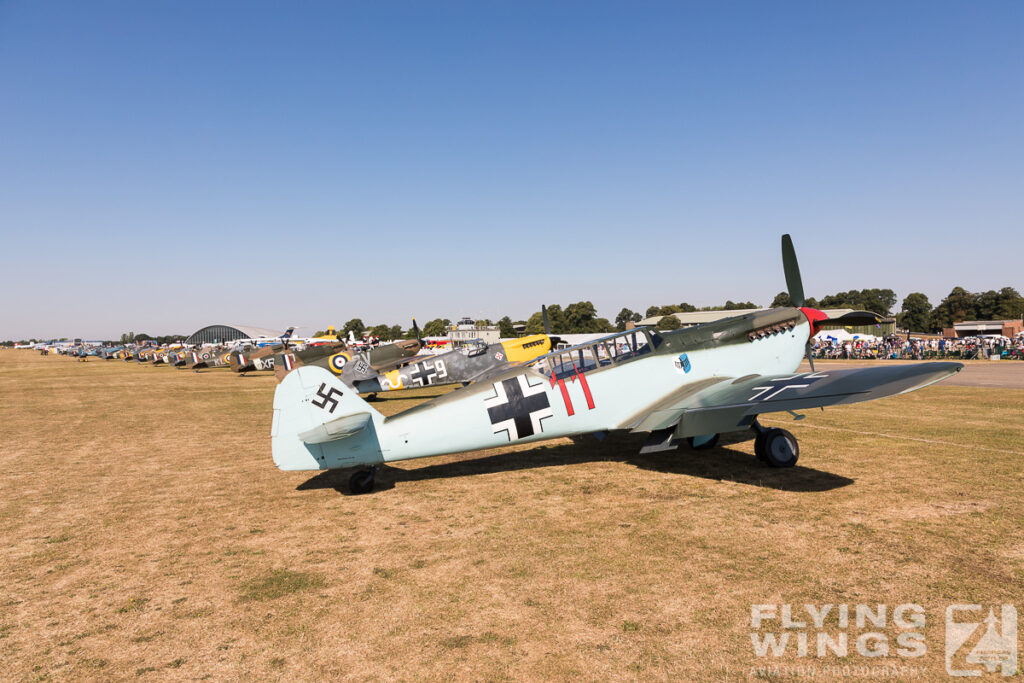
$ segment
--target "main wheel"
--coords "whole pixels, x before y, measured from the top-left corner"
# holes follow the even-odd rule
[[[759,457],[770,466],[777,467],[791,467],[795,465],[799,456],[799,447],[796,438],[788,430],[774,428],[767,431],[763,436]]]
[[[370,470],[360,470],[351,475],[349,482],[349,489],[352,494],[357,495],[368,493],[373,490],[374,484],[374,472]]]
[[[688,442],[691,448],[695,450],[709,450],[715,447],[719,440],[720,435],[717,433],[709,436],[688,437]]]

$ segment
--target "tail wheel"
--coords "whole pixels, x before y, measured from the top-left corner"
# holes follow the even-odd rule
[[[754,444],[759,459],[774,467],[791,467],[796,464],[799,456],[799,448],[797,440],[793,434],[786,430],[777,428],[768,430],[758,437]]]
[[[374,470],[360,470],[351,475],[349,479],[349,490],[354,495],[359,495],[368,493],[373,490],[374,484]]]

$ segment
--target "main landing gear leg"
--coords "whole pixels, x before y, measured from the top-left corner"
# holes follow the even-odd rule
[[[755,453],[758,459],[773,467],[791,467],[796,464],[799,456],[799,448],[798,443],[794,435],[786,430],[778,428],[765,428],[755,419],[750,426],[756,432],[755,445]]]
[[[371,492],[373,490],[375,482],[375,475],[379,466],[374,466],[368,469],[358,471],[352,474],[349,480],[349,490],[354,495],[359,495]]]

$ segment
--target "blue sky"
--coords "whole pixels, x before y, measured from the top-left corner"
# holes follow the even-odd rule
[[[748,299],[764,305],[783,287],[778,235],[793,233],[809,296],[874,286],[927,293],[935,304],[956,284],[975,290],[1023,285],[1020,247],[1024,231],[1024,3],[915,2],[500,3],[486,2],[376,3],[0,2],[0,339],[34,336],[117,337],[121,332],[186,333],[209,323],[325,327],[351,318],[408,325],[408,318],[527,316],[541,304],[590,300],[610,319],[621,309],[687,301],[699,306]]]

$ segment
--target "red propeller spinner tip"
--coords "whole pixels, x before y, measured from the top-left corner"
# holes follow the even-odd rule
[[[803,313],[809,322],[811,327],[811,331],[810,336],[812,337],[820,331],[820,323],[824,321],[828,320],[828,316],[820,310],[808,307],[801,307],[799,310]]]

